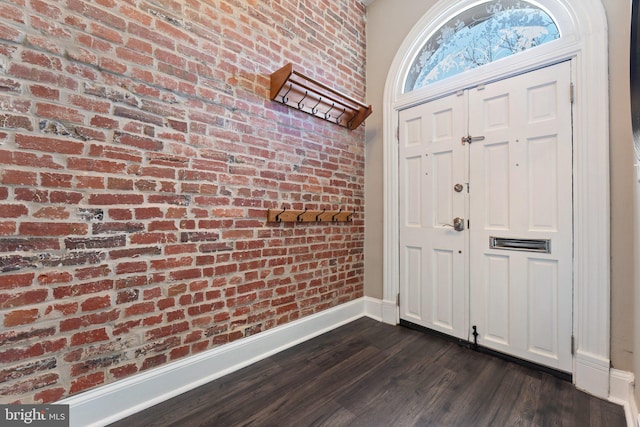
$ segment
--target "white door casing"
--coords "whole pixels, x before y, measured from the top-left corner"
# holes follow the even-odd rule
[[[417,52],[432,33],[462,11],[478,3],[476,0],[461,0],[457,2],[441,0],[422,17],[407,36],[398,51],[388,73],[383,102],[384,128],[384,231],[383,320],[394,325],[398,322],[399,310],[395,302],[399,291],[399,180],[398,169],[399,149],[397,141],[398,111],[454,92],[459,88],[472,87],[498,80],[534,69],[571,59],[575,65],[572,78],[575,83],[573,169],[574,243],[573,247],[574,305],[573,320],[576,350],[573,362],[573,378],[576,386],[596,396],[607,398],[609,393],[609,340],[610,330],[609,260],[610,246],[609,182],[608,73],[607,62],[601,59],[608,57],[608,45],[606,15],[600,0],[536,0],[532,2],[544,9],[554,18],[561,32],[560,39],[409,93],[403,93],[404,80]]]

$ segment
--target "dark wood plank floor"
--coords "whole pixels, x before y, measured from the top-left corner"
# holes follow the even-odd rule
[[[624,408],[580,392],[570,383],[540,372],[484,354],[478,353],[442,338],[398,326],[390,326],[367,318],[363,318],[271,357],[118,422],[114,426],[276,426],[575,426],[625,426]]]

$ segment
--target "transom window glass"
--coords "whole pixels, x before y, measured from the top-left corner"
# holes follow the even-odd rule
[[[559,29],[551,17],[543,10],[528,2],[516,0],[498,0],[480,4],[465,11],[449,21],[435,32],[422,47],[410,69],[405,83],[404,92],[410,92],[432,83],[535,47],[559,38]]]

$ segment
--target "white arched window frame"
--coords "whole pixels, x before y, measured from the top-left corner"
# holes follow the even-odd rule
[[[552,17],[543,9],[528,1],[520,0],[493,0],[470,7],[463,11],[459,11],[455,17],[437,29],[425,42],[414,57],[405,79],[404,92],[410,92],[437,81],[442,80],[528,50],[560,38],[560,31]]]
[[[399,291],[399,210],[398,144],[397,135],[399,111],[460,90],[502,79],[566,60],[572,62],[572,79],[575,85],[575,98],[573,110],[574,252],[573,278],[574,298],[573,321],[575,344],[573,379],[576,386],[596,396],[609,397],[610,343],[610,259],[609,140],[608,43],[606,15],[601,0],[537,0],[529,2],[544,10],[554,19],[561,33],[561,38],[537,47],[409,92],[404,93],[405,78],[421,47],[439,28],[461,12],[486,1],[470,0],[451,1],[439,0],[416,24],[400,47],[390,68],[385,87],[383,105],[384,127],[384,199],[383,250],[384,266],[382,315],[385,323],[398,324],[399,313],[396,302]]]

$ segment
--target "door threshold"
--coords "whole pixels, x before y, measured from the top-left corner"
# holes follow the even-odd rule
[[[565,381],[572,382],[572,374],[522,359],[497,351],[479,345],[475,345],[473,342],[455,337],[449,335],[435,330],[400,319],[399,325],[404,327],[435,336],[437,336],[483,354],[485,354],[541,372],[548,374]]]

